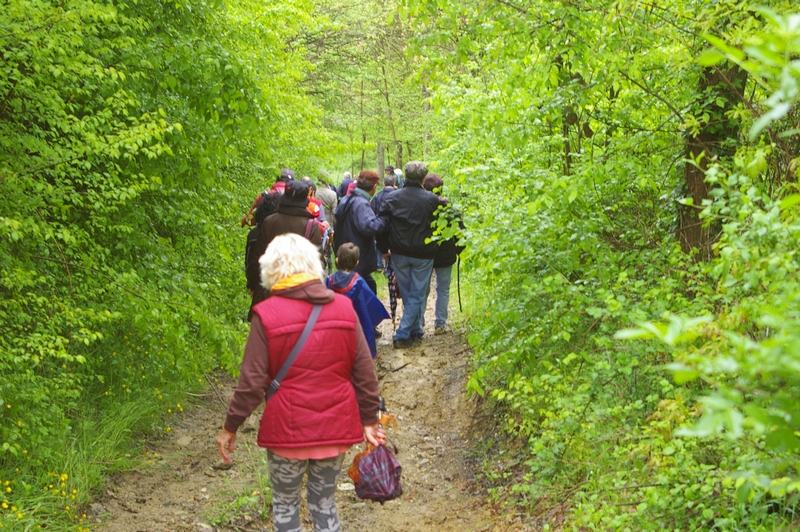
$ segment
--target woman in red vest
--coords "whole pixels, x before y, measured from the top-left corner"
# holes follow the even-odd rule
[[[385,434],[378,424],[378,384],[367,342],[350,300],[327,289],[323,283],[324,273],[317,248],[300,235],[286,234],[274,238],[259,261],[262,284],[270,293],[270,297],[254,306],[250,332],[245,349],[238,386],[230,402],[222,432],[217,438],[220,454],[225,461],[230,461],[238,428],[265,398],[265,389],[280,370],[299,338],[315,305],[322,306],[316,323],[294,362],[265,406],[258,435],[258,445],[268,449],[269,474],[273,489],[273,520],[276,531],[301,530],[299,512],[301,480],[308,471],[307,499],[315,530],[340,531],[335,501],[336,482],[346,450],[365,439],[376,446],[385,443]]]

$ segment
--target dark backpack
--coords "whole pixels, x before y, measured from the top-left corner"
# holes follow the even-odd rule
[[[338,205],[334,215],[336,219],[336,230],[334,234],[333,250],[335,254],[341,245],[348,242],[353,242],[352,237],[348,230],[349,226],[344,221],[352,209],[351,201],[353,196],[345,196]]]

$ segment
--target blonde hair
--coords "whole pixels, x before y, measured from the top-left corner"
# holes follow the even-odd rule
[[[274,238],[267,248],[265,253],[259,259],[262,286],[268,290],[278,281],[291,275],[304,273],[317,277],[322,281],[324,277],[324,272],[317,247],[302,236],[292,233],[287,233]]]

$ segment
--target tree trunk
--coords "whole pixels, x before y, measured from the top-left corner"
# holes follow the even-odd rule
[[[361,163],[360,170],[364,170],[365,160],[366,136],[364,125],[364,112],[363,108],[364,104],[364,96],[363,92],[364,86],[364,81],[362,78],[361,85],[360,118],[362,135]]]
[[[383,76],[383,80],[384,90],[383,92],[386,105],[387,117],[389,124],[392,137],[392,142],[396,144],[398,143],[394,124],[393,119],[390,100],[388,87],[388,83],[386,71],[384,65],[381,65],[381,71]]]
[[[384,154],[384,148],[382,142],[378,141],[377,146],[377,170],[378,174],[382,176],[384,172],[385,163]]]
[[[677,237],[684,252],[697,251],[696,260],[706,261],[712,258],[712,247],[718,236],[719,228],[718,224],[709,224],[700,218],[703,202],[709,198],[710,185],[705,181],[705,174],[710,162],[721,157],[730,157],[735,151],[735,143],[725,142],[738,139],[740,124],[728,118],[725,114],[734,108],[737,103],[741,101],[748,73],[735,65],[729,65],[727,69],[711,68],[704,69],[698,83],[698,90],[703,102],[713,102],[706,105],[705,110],[710,116],[708,122],[697,135],[688,135],[685,141],[687,158],[697,160],[700,155],[704,154],[698,165],[685,164],[683,185],[685,196],[692,198],[692,205],[679,205]]]
[[[426,114],[430,112],[431,108],[430,103],[430,94],[426,85],[422,84],[423,106],[423,110]],[[424,136],[423,157],[423,161],[427,161],[429,157],[428,158],[429,149],[429,145],[431,138],[431,133],[430,129],[427,129]]]
[[[403,149],[402,142],[398,141],[396,142],[396,146],[397,152],[396,150],[395,167],[398,168],[402,168],[403,162]]]

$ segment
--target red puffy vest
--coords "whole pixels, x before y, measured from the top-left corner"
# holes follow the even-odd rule
[[[364,441],[358,406],[351,378],[356,352],[356,315],[350,300],[336,293],[334,301],[324,306],[311,334],[291,368],[281,383],[280,388],[267,402],[258,434],[258,445],[262,447],[295,448],[325,445],[350,445]],[[308,301],[288,299],[275,295],[252,308],[258,314],[265,329],[269,362],[269,375],[276,376],[298,339],[313,307]]]

